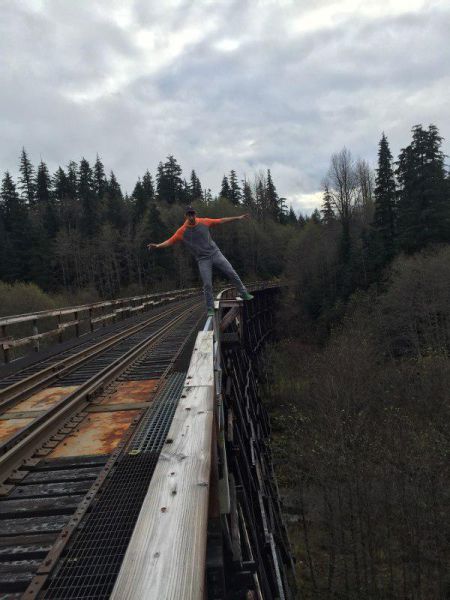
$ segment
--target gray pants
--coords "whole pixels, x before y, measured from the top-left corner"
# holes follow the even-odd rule
[[[198,260],[198,264],[201,278],[204,286],[204,292],[206,304],[208,309],[214,308],[214,300],[212,282],[212,273],[213,267],[218,268],[226,277],[232,281],[237,288],[239,293],[246,293],[247,290],[236,272],[228,260],[223,255],[219,250],[215,254],[210,257]]]

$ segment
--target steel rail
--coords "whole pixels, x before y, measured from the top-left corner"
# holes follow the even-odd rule
[[[124,435],[117,447],[113,452],[105,465],[86,493],[65,527],[61,530],[44,560],[43,560],[34,577],[25,591],[23,597],[32,600],[36,599],[51,574],[56,564],[80,522],[96,498],[107,476],[117,461],[127,450],[128,443],[136,432],[145,413],[144,409],[138,419],[133,423]],[[203,317],[200,317],[188,332],[160,379],[160,383],[155,387],[153,391],[166,389],[167,379],[175,362],[183,351],[191,336],[196,331]]]
[[[29,454],[35,451],[37,446],[42,445],[60,426],[62,421],[71,417],[85,403],[92,397],[110,383],[124,371],[150,347],[187,315],[200,306],[201,301],[186,309],[168,323],[164,325],[149,337],[140,342],[122,356],[93,376],[76,390],[64,398],[27,426],[21,431],[23,435],[21,440],[0,458],[0,484],[4,482]]]
[[[181,305],[176,306],[172,306],[167,310],[144,321],[126,329],[96,343],[72,355],[58,361],[31,375],[0,390],[0,411],[7,409],[25,398],[41,389],[44,385],[48,385],[82,364],[112,347],[120,342],[150,325],[179,310]],[[193,302],[190,298],[188,302]]]

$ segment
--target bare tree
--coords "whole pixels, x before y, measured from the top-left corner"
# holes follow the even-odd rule
[[[358,180],[354,161],[350,151],[345,147],[338,153],[334,153],[331,158],[330,167],[328,173],[328,182],[332,206],[337,212],[342,223],[349,223],[358,199]]]

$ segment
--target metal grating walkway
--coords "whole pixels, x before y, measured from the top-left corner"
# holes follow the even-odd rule
[[[104,490],[90,512],[80,526],[80,530],[60,564],[59,569],[53,577],[44,597],[50,599],[108,599],[111,593],[149,485],[162,447],[164,443],[183,388],[186,373],[174,373],[168,377],[166,385],[142,420],[125,454],[107,481]]]

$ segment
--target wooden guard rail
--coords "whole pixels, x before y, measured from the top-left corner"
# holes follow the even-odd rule
[[[92,333],[95,329],[95,325],[100,323],[105,325],[107,321],[114,321],[119,318],[124,318],[140,311],[144,311],[151,307],[180,298],[185,298],[199,292],[198,288],[189,288],[181,290],[175,290],[100,302],[70,307],[11,316],[0,318],[0,346],[3,351],[3,359],[6,364],[11,360],[10,350],[33,344],[34,351],[39,351],[41,341],[47,338],[58,337],[59,342],[63,342],[63,335],[65,331],[74,328],[75,337],[79,337],[83,329]],[[9,334],[10,328],[25,324],[30,324],[32,328],[32,334],[24,337],[16,337]],[[39,332],[39,322],[48,325],[56,318],[56,327]],[[69,321],[64,319],[69,317]]]
[[[198,335],[180,400],[173,419],[164,448],[161,453],[112,594],[110,600],[203,600],[205,588],[205,566],[206,546],[214,405],[213,331],[200,331]]]

